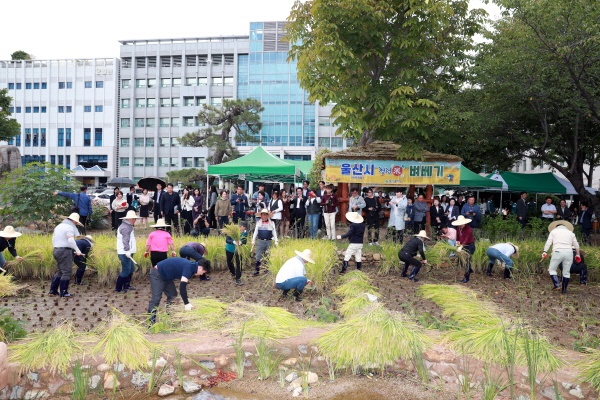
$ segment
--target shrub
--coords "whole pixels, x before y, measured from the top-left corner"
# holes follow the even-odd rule
[[[27,333],[23,327],[22,322],[15,319],[10,315],[10,311],[6,308],[0,308],[0,341],[8,342],[8,343],[25,337]]]

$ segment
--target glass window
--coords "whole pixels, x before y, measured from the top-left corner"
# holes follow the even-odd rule
[[[58,113],[64,113],[65,111],[65,107],[63,106],[58,106]]]
[[[161,78],[161,87],[170,87],[171,85],[171,78]]]
[[[154,147],[154,142],[155,144],[154,138],[146,138],[145,143],[145,147]]]
[[[319,138],[318,141],[318,145],[319,147],[323,147],[327,148],[331,147],[331,142],[330,138]]]
[[[193,158],[191,157],[183,157],[182,160],[182,167],[187,168],[192,168],[193,166]]]
[[[103,132],[102,128],[95,128],[94,137],[94,146],[99,147],[101,147],[102,146]]]
[[[130,99],[122,99],[121,102],[121,108],[129,108],[130,106]]]
[[[159,157],[158,159],[159,167],[169,167],[169,163],[170,159],[165,157]]]
[[[121,138],[120,141],[120,147],[129,147],[130,145],[130,139],[128,138]]]
[[[194,106],[195,104],[194,99],[195,98],[191,96],[189,97],[184,97],[184,106]]]
[[[144,157],[134,157],[134,166],[137,167],[143,167],[144,165]]]
[[[85,81],[84,86],[86,88],[92,88],[92,81]]]
[[[90,147],[91,145],[91,128],[84,128],[84,136],[83,145],[86,147]]]
[[[169,147],[170,145],[170,139],[168,138],[161,137],[160,139],[159,137],[160,143],[160,147]]]
[[[180,144],[179,143],[177,138],[171,138],[171,147],[176,147]]]
[[[123,128],[129,128],[130,126],[130,119],[128,118],[121,118],[121,125],[119,125]]]
[[[161,103],[161,107],[170,107],[171,105],[171,98],[162,98],[160,99]]]
[[[148,57],[147,59],[148,65],[147,63],[148,68],[156,68],[156,66],[157,60],[155,56],[151,57]]]
[[[22,89],[22,84],[20,83],[16,83],[16,89],[18,90]]]
[[[57,133],[58,133],[57,138],[57,146],[60,147],[64,147],[64,128],[58,128]]]
[[[41,113],[46,113],[47,109],[47,108],[46,106],[42,106],[41,109]]]
[[[194,117],[183,117],[183,126],[189,127],[193,127],[194,125]]]
[[[193,77],[188,77],[185,82],[186,86],[196,86],[197,84],[197,78]]]
[[[201,157],[195,157],[194,160],[194,167],[197,168],[204,168],[205,166],[205,159]]]
[[[40,111],[40,107],[33,107],[33,113],[39,113]]]
[[[103,112],[103,106],[101,105],[96,105],[95,108],[95,112]]]
[[[234,80],[234,78],[232,77],[224,77],[224,85],[227,86],[233,86]]]
[[[146,79],[136,79],[136,88],[145,88],[146,86]]]
[[[84,106],[84,112],[91,112],[91,105],[86,105],[88,106]]]
[[[25,85],[25,89],[32,89],[32,83],[26,83]]]
[[[13,83],[8,83],[8,89],[10,90],[14,90],[15,86],[15,84]]]
[[[343,146],[343,138],[339,137],[335,137],[331,139],[331,147],[342,148]]]
[[[34,84],[33,82],[33,89],[40,89],[40,84],[39,82],[35,82]]]
[[[41,147],[46,147],[46,128],[41,128],[40,131],[41,135],[40,140]]]
[[[104,87],[103,84],[105,82],[101,81],[96,81],[96,85],[95,83],[96,88],[102,88]]]
[[[73,82],[66,82],[66,87],[67,89],[71,89],[73,84],[71,83]]]
[[[145,119],[143,118],[135,118],[135,127],[144,127],[145,125]]]
[[[146,101],[146,99],[142,98],[136,98],[136,108],[141,108],[145,107]]]
[[[156,80],[155,78],[151,78],[147,80],[147,87],[149,88],[156,87]]]
[[[25,113],[31,113],[32,111],[32,107],[25,107]]]
[[[199,106],[204,105],[202,104],[207,104],[207,101],[205,96],[198,96],[200,97],[196,97],[196,105]]]
[[[131,79],[123,79],[122,82],[122,87],[123,89],[130,88],[131,86]],[[90,86],[91,88],[91,83]]]
[[[171,65],[171,57],[169,56],[161,56],[160,59],[160,66],[163,67],[170,67]]]
[[[58,82],[58,85],[59,89],[64,89],[66,87],[65,82]],[[17,85],[19,85],[18,83]]]
[[[155,118],[147,118],[146,121],[146,126],[149,127],[155,127]]]
[[[144,147],[144,138],[135,138],[134,141],[134,147]]]
[[[324,117],[319,117],[318,119],[319,123],[319,127],[320,126],[328,127],[332,125],[331,124],[330,117],[328,116]]]
[[[47,84],[46,82],[42,82],[41,85],[41,89],[47,89]]]
[[[171,118],[171,126],[175,127],[179,127],[179,118],[177,117],[173,117],[175,118]]]
[[[198,80],[198,86],[206,86],[208,83],[208,78],[206,77],[199,77]]]
[[[221,97],[215,97],[211,98],[211,105],[217,107],[218,107],[222,106],[223,100]]]
[[[180,87],[181,85],[181,78],[173,78],[172,81],[173,84],[171,85],[174,87]]]
[[[148,167],[153,167],[154,165],[154,158],[150,157],[146,157],[145,160],[145,166]]]
[[[212,85],[215,86],[222,86],[223,84],[223,78],[221,77],[213,77],[212,80]]]
[[[170,118],[160,118],[160,127],[169,127],[170,125]]]
[[[129,165],[129,158],[125,157],[121,157],[120,160],[120,166],[123,167],[128,167]]]
[[[172,98],[172,102],[171,106],[174,107],[179,107],[180,105],[180,98]]]
[[[149,108],[151,108],[155,107],[155,98],[149,98],[147,99],[146,100],[146,106]]]
[[[72,111],[72,106],[66,106],[65,108],[65,112],[67,113],[71,113]]]

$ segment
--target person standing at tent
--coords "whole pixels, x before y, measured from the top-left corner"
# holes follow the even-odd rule
[[[528,208],[526,200],[527,194],[527,192],[521,192],[520,197],[520,198],[517,203],[517,210],[516,210],[518,222],[521,224],[522,228],[526,227],[528,216]]]
[[[246,221],[246,210],[249,205],[247,196],[244,193],[244,189],[241,185],[237,187],[236,192],[231,197],[231,204],[233,208],[233,223],[236,224],[240,221]]]
[[[459,257],[459,261],[464,264],[465,273],[464,274],[464,278],[460,283],[469,283],[470,275],[473,271],[471,267],[471,258],[475,251],[475,240],[473,234],[473,230],[469,224],[471,220],[461,215],[451,224],[457,228],[456,243],[459,247],[458,248]]]
[[[306,201],[302,194],[302,188],[296,188],[296,194],[290,201],[290,210],[293,235],[294,238],[304,238],[304,232],[306,213],[306,209],[305,205]]]
[[[321,208],[320,204],[322,199],[317,197],[315,191],[308,191],[308,199],[306,202],[306,207],[309,223],[310,236],[313,240],[317,237],[318,231],[318,223],[321,212]]]
[[[222,190],[221,195],[217,201],[215,207],[215,215],[217,219],[218,224],[219,234],[222,227],[230,222],[230,218],[233,212],[233,208],[228,196],[227,190]]]
[[[252,247],[256,249],[256,260],[254,276],[258,276],[260,273],[260,269],[263,258],[270,248],[273,242],[278,246],[277,230],[273,221],[271,221],[269,217],[270,213],[268,209],[263,209],[260,213],[261,220],[257,221],[252,240]]]
[[[557,210],[554,204],[552,204],[552,199],[549,195],[545,198],[545,202],[541,207],[541,216],[542,220],[549,223],[553,221],[556,214],[557,214]]]
[[[461,214],[466,218],[471,220],[470,226],[473,228],[478,228],[481,224],[481,209],[475,202],[475,196],[471,196],[467,199],[467,203],[463,205],[461,210]]]
[[[588,203],[583,201],[582,201],[580,205],[581,211],[579,215],[578,222],[581,227],[583,236],[583,244],[592,245],[590,240],[592,225],[592,214],[593,214],[592,210],[588,208]]]
[[[559,207],[557,210],[557,219],[562,220],[570,221],[572,215],[572,211],[567,207],[566,202],[565,200],[561,200],[560,203]]]
[[[414,213],[414,217],[413,226],[414,232],[419,232],[425,230],[426,220],[426,216],[429,211],[429,207],[425,201],[424,197],[421,193],[417,198],[413,205]]]
[[[547,251],[552,247],[552,254],[548,270],[553,284],[553,290],[559,290],[559,282],[557,272],[558,266],[562,263],[563,268],[562,273],[562,294],[566,293],[570,278],[570,271],[573,260],[573,249],[576,251],[575,260],[580,263],[580,254],[579,245],[573,231],[574,229],[572,224],[566,221],[562,221],[558,220],[551,223],[548,227],[549,235],[542,254],[542,260],[548,257]]]
[[[486,205],[486,214],[490,215],[494,215],[496,213],[496,209],[494,204],[493,197],[491,194],[488,198]]]
[[[336,228],[335,224],[336,210],[338,206],[338,200],[337,196],[333,191],[334,186],[330,184],[326,186],[321,196],[322,202],[325,225],[327,234],[326,238],[330,240],[335,240],[337,235],[336,234]]]

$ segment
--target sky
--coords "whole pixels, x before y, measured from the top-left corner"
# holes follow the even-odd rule
[[[280,21],[288,18],[294,0],[116,0],[105,0],[93,2],[86,0],[23,0],[3,2],[0,26],[0,60],[8,60],[14,51],[22,50],[34,55],[35,59],[88,58],[119,57],[119,40],[178,38],[215,36],[248,35],[250,21]],[[486,8],[492,15],[498,12],[493,7],[482,4],[482,0],[471,0],[472,5]]]

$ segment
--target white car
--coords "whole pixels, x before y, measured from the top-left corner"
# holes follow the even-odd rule
[[[110,197],[112,193],[110,190],[110,194],[104,192],[102,193],[96,193],[89,195],[90,199],[91,199],[93,204],[99,204],[108,208],[110,208]]]

